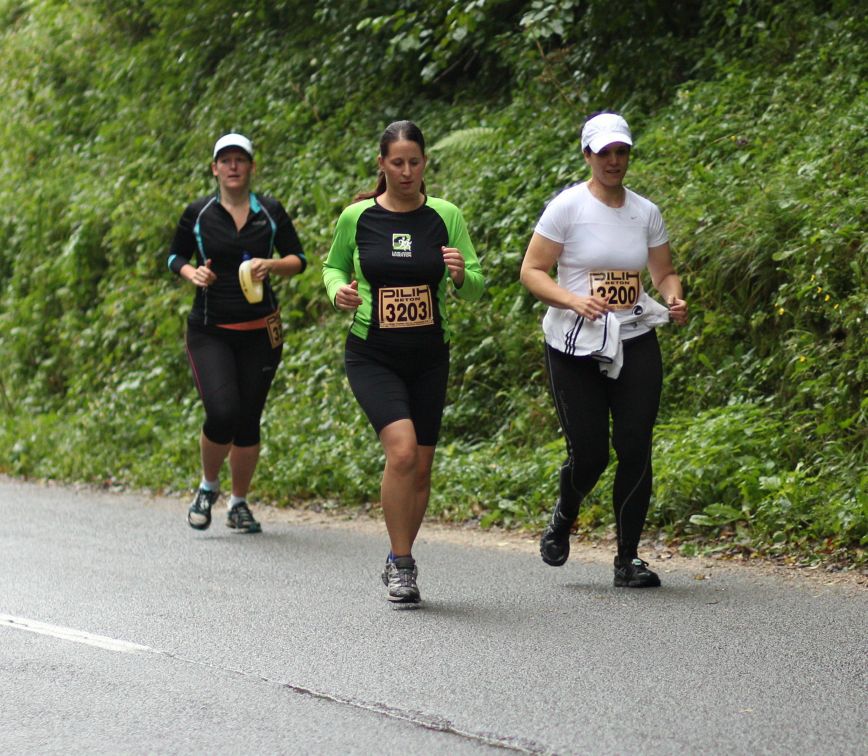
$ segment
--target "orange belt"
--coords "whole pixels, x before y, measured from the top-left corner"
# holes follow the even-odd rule
[[[268,328],[267,320],[279,314],[279,310],[277,310],[268,316],[254,320],[228,324],[218,324],[218,327],[228,329],[240,331],[248,331]]]

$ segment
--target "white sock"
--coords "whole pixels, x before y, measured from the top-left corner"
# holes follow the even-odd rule
[[[238,504],[246,501],[246,497],[239,497],[233,494],[229,498],[228,508],[231,509]]]
[[[209,481],[203,476],[199,487],[209,491],[219,491],[219,479],[213,481]]]

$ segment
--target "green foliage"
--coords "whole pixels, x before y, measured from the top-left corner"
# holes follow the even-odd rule
[[[481,304],[449,303],[456,327],[449,395],[430,511],[441,518],[512,527],[539,527],[551,505],[564,450],[546,389],[539,322],[544,311],[516,281],[521,258],[541,209],[558,189],[585,177],[577,136],[585,113],[604,107],[623,111],[638,138],[628,183],[663,208],[694,317],[687,328],[661,331],[667,377],[655,452],[656,491],[649,523],[680,539],[719,539],[772,553],[844,548],[857,563],[866,542],[866,288],[865,87],[865,19],[840,0],[720,0],[684,4],[639,0],[619,16],[602,0],[265,1],[237,5],[226,0],[92,0],[75,4],[43,0],[0,0],[0,147],[4,156],[0,193],[7,207],[0,273],[0,471],[23,475],[185,489],[195,478],[201,410],[183,360],[182,335],[191,294],[164,269],[167,245],[185,202],[212,189],[208,152],[216,135],[234,129],[252,134],[257,146],[257,189],[284,200],[312,261],[308,274],[277,285],[287,325],[286,354],[267,407],[256,494],[286,504],[317,498],[358,504],[377,499],[383,457],[345,383],[340,351],[347,320],[325,303],[318,271],[340,209],[374,181],[377,138],[391,119],[411,117],[421,125],[430,146],[429,189],[462,207],[489,283]],[[583,507],[579,525],[588,531],[611,527],[611,467]]]
[[[641,143],[641,150],[655,152],[655,157],[641,166],[642,178],[655,194],[670,190],[663,209],[670,224],[683,226],[677,252],[690,261],[686,277],[692,295],[703,305],[681,349],[683,357],[671,384],[685,394],[693,394],[698,406],[745,396],[760,397],[775,392],[779,403],[806,434],[847,436],[855,449],[863,443],[867,417],[861,404],[866,369],[864,341],[866,191],[858,173],[840,168],[864,162],[865,150],[859,126],[868,113],[859,27],[856,21],[817,29],[814,44],[800,51],[789,64],[778,69],[774,78],[758,78],[738,62],[729,66],[723,79],[682,88],[668,113]]]
[[[783,543],[809,545],[829,536],[850,543],[866,543],[868,528],[859,494],[865,481],[842,457],[836,469],[825,469],[823,476],[811,472],[811,466],[799,458],[801,443],[776,409],[768,403],[731,405],[702,412],[697,416],[659,425],[655,451],[662,461],[656,476],[654,517],[660,525],[679,533],[690,533],[693,526],[704,529],[736,528],[742,541],[770,551]]]

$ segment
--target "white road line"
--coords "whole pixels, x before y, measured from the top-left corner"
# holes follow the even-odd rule
[[[283,682],[256,674],[183,657],[176,654],[133,643],[73,629],[0,613],[0,626],[46,635],[69,641],[85,644],[108,650],[132,654],[150,653],[164,656],[186,664],[209,668],[278,686],[298,694],[332,702],[341,705],[374,713],[390,719],[400,720],[415,726],[457,736],[461,738],[508,750],[531,754],[550,753],[551,749],[546,748],[532,741],[461,729],[448,720],[418,712],[402,710],[375,702],[365,702],[339,695]]]
[[[55,637],[65,640],[89,645],[109,650],[132,654],[141,653],[160,653],[156,650],[146,646],[98,635],[75,629],[53,625],[29,619],[2,614],[0,614],[0,626],[6,626],[17,629]]]

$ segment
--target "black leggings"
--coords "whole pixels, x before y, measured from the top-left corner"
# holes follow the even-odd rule
[[[599,363],[592,358],[568,356],[546,345],[546,357],[552,394],[567,447],[568,457],[560,472],[560,508],[565,517],[577,517],[580,501],[591,491],[606,468],[609,460],[609,415],[612,419],[612,443],[618,460],[613,489],[613,502],[618,541],[619,557],[630,559],[635,557],[648,509],[652,483],[651,453],[653,429],[657,414],[662,386],[662,361],[656,333],[652,331],[624,342],[624,362],[619,377],[613,380],[600,373]]]
[[[260,442],[260,419],[271,384],[282,356],[282,345],[273,349],[266,329],[239,331],[211,326],[188,324],[186,339],[186,349],[196,386],[204,405],[206,416],[202,433],[215,444],[233,444],[240,447],[254,446]]]

